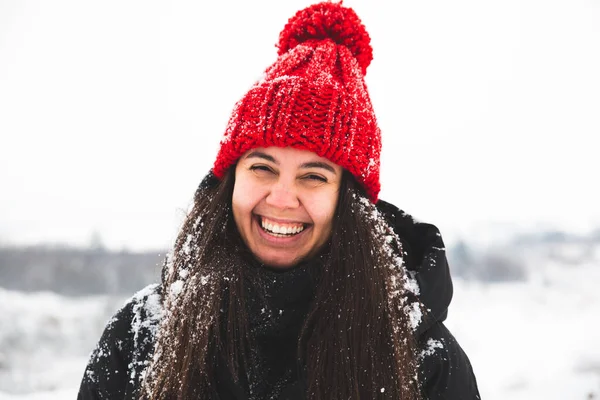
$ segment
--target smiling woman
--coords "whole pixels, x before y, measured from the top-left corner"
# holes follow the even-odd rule
[[[368,34],[353,10],[328,1],[306,8],[291,18],[279,37],[279,58],[236,105],[213,167],[194,195],[194,204],[163,267],[162,282],[139,291],[110,321],[86,368],[78,399],[434,399],[478,399],[478,390],[469,360],[443,322],[453,292],[441,235],[434,226],[415,222],[410,216],[378,198],[381,136],[363,78],[373,55]]]
[[[290,267],[305,259],[315,255],[330,238],[332,225],[342,174],[342,168],[326,159],[308,151],[289,148],[270,147],[251,150],[240,159],[235,171],[236,177],[232,201],[232,208],[234,219],[242,240],[258,260],[269,266],[276,267]]]

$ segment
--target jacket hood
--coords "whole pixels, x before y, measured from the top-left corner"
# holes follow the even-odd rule
[[[437,227],[431,224],[419,222],[409,215],[395,206],[380,199],[377,204],[377,208],[383,213],[399,238],[403,247],[403,256],[407,270],[412,272],[419,286],[419,299],[424,305],[428,312],[424,317],[417,330],[418,335],[422,334],[437,322],[441,322],[446,319],[449,305],[453,294],[453,287],[444,244],[440,233]]]

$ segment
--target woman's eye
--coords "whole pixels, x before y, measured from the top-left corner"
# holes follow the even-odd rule
[[[261,165],[253,165],[248,168],[252,171],[259,171],[272,172],[271,168],[267,167],[269,166]]]
[[[323,182],[327,182],[327,179],[319,175],[315,175],[311,174],[304,177],[307,179],[313,181]]]

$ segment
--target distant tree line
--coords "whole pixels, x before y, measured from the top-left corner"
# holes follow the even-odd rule
[[[73,248],[55,248],[40,246],[31,247],[8,247],[0,248],[0,287],[13,290],[30,291],[52,291],[60,294],[72,296],[103,294],[128,295],[133,293],[152,282],[158,282],[165,253],[153,252],[134,253],[125,251],[119,252],[108,251],[101,247],[85,249]]]
[[[522,281],[528,279],[531,267],[537,272],[544,269],[547,264],[559,265],[573,268],[588,263],[600,263],[600,228],[587,235],[578,235],[557,231],[543,231],[531,234],[515,236],[512,240],[507,243],[488,248],[476,248],[461,240],[448,249],[448,258],[453,276],[469,280],[493,282]],[[531,265],[533,259],[536,265]]]
[[[459,241],[456,245],[449,249],[448,256],[452,275],[463,279],[490,282],[522,281],[528,279],[527,267],[524,261],[509,253],[503,252],[496,250],[492,251],[480,252],[475,251],[463,241]]]

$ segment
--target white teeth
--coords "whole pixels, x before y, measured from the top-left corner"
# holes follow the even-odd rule
[[[262,218],[261,221],[261,226],[266,230],[277,235],[293,235],[299,233],[304,230],[304,226],[285,226],[276,224]]]

